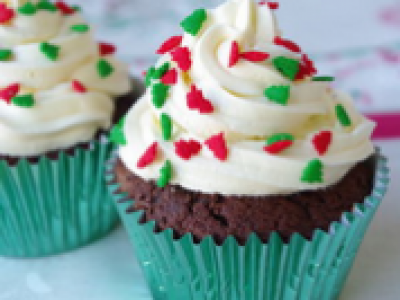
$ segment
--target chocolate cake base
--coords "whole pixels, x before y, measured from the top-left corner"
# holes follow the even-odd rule
[[[121,96],[116,99],[116,106],[112,120],[112,124],[118,123],[120,119],[124,116],[144,91],[144,88],[142,83],[135,79],[132,79],[133,84],[132,85],[133,87],[131,92],[127,95]],[[90,146],[90,142],[85,142],[73,146],[67,149],[50,151],[44,154],[47,158],[55,160],[58,159],[58,156],[61,150],[69,155],[74,155],[76,149],[88,149]],[[17,164],[21,158],[26,158],[31,163],[37,163],[41,156],[22,157],[3,155],[0,154],[0,160],[7,160],[8,164],[12,166]],[[99,139],[102,134],[109,134],[105,131],[99,131],[93,139]]]
[[[174,230],[175,237],[179,238],[187,233],[192,233],[197,243],[210,234],[219,245],[229,236],[234,236],[242,246],[251,233],[256,233],[263,242],[267,242],[272,232],[278,232],[286,243],[295,232],[310,240],[316,228],[327,231],[332,222],[339,221],[343,213],[351,211],[356,203],[362,203],[366,197],[371,194],[373,183],[373,158],[357,165],[336,185],[323,190],[302,192],[286,196],[227,196],[215,194],[204,194],[200,192],[191,191],[178,186],[169,185],[164,188],[157,187],[154,181],[146,181],[135,175],[119,160],[115,167],[116,180],[120,185],[120,192],[128,193],[130,199],[135,199],[133,206],[129,208],[127,212],[144,211],[142,223],[152,220],[156,220],[156,230],[160,231],[170,228]]]

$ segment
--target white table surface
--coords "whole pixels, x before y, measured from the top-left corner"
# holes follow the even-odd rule
[[[136,263],[132,248],[123,229],[119,228],[105,239],[80,250],[63,255],[43,259],[21,260],[0,258],[0,300],[139,300],[151,300],[140,271]],[[382,146],[384,152],[389,158],[392,171],[392,183],[388,194],[375,219],[362,247],[347,285],[340,300],[398,300],[400,293],[399,279],[400,275],[400,185],[397,184],[400,178],[400,159],[399,155],[400,141],[386,141],[378,143]]]

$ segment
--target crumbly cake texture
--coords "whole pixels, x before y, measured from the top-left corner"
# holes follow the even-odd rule
[[[264,196],[259,197],[251,196],[229,196],[191,191],[175,185],[168,185],[163,188],[158,187],[154,181],[146,181],[129,171],[119,159],[115,167],[116,180],[120,185],[120,192],[127,193],[129,198],[135,200],[134,204],[128,209],[127,213],[138,211],[144,212],[141,222],[156,221],[157,232],[170,228],[174,229],[175,237],[178,238],[190,232],[198,242],[210,234],[219,245],[229,236],[233,236],[243,245],[251,233],[256,233],[263,242],[267,242],[272,232],[278,232],[286,243],[295,232],[310,240],[316,229],[327,231],[332,222],[339,221],[343,213],[351,211],[356,203],[362,203],[371,192],[373,177],[373,165],[372,158],[370,159],[358,164],[337,184],[326,189],[317,191],[308,191],[290,195]]]

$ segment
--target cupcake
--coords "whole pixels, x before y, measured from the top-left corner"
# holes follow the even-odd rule
[[[119,155],[108,164],[109,186],[155,299],[337,299],[366,230],[385,192],[388,172],[384,159],[374,147],[370,138],[376,125],[357,112],[350,97],[331,88],[332,77],[319,75],[313,62],[298,45],[281,34],[274,16],[278,3],[267,2],[259,4],[252,0],[231,0],[213,10],[197,9],[180,23],[186,34],[168,39],[156,52],[162,55],[155,67],[150,68],[146,74],[147,89],[144,95],[128,113],[119,129],[125,143],[119,150]]]
[[[104,162],[108,159],[113,147],[107,136],[109,129],[127,110],[134,102],[132,84],[125,66],[114,58],[115,47],[110,44],[94,42],[91,28],[82,18],[77,7],[73,8],[60,1],[54,3],[47,1],[14,1],[7,3],[3,1],[0,6],[0,172],[2,179],[0,183],[0,255],[18,257],[32,257],[53,254],[76,248],[105,235],[116,225],[118,217],[107,191],[105,182],[102,177]]]

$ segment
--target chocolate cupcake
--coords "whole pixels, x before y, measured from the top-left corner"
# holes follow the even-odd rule
[[[145,94],[129,112],[119,129],[124,141],[117,159],[109,165],[110,188],[134,245],[155,299],[335,299],[340,291],[366,229],[384,193],[387,177],[384,161],[374,147],[370,137],[376,125],[357,112],[350,97],[331,88],[332,77],[318,75],[314,64],[298,45],[282,36],[273,13],[277,3],[258,4],[252,0],[231,0],[214,10],[197,9],[181,23],[186,35],[169,38],[157,51],[162,56],[156,66],[148,70],[146,78],[148,88]]]
[[[131,171],[119,160],[115,169],[116,180],[120,185],[120,190],[128,194],[130,199],[135,199],[135,203],[128,209],[127,213],[138,211],[144,212],[141,224],[152,220],[156,221],[157,231],[162,231],[170,228],[174,228],[175,236],[179,238],[190,232],[197,242],[208,236],[212,236],[218,244],[222,244],[228,236],[233,236],[243,246],[251,234],[255,233],[263,242],[267,242],[272,232],[277,232],[284,241],[288,242],[295,232],[310,240],[316,229],[327,231],[332,223],[341,219],[343,212],[352,211],[354,205],[363,203],[365,198],[371,194],[373,181],[373,162],[369,160],[359,164],[350,171],[338,184],[323,190],[318,193],[306,191],[290,195],[258,196],[260,197],[214,194],[206,194],[196,191],[192,191],[179,186],[169,185],[164,188],[159,188],[155,182],[146,182]]]
[[[127,110],[135,101],[132,81],[125,66],[114,58],[115,47],[110,44],[94,42],[90,26],[83,20],[77,8],[73,8],[60,1],[54,3],[47,1],[13,1],[12,5],[1,3],[0,36],[1,43],[0,54],[0,169],[2,176],[0,187],[0,255],[23,257],[43,256],[76,248],[105,235],[116,225],[118,219],[106,190],[106,186],[101,174],[104,163],[110,156],[113,146],[107,137],[109,129]]]

